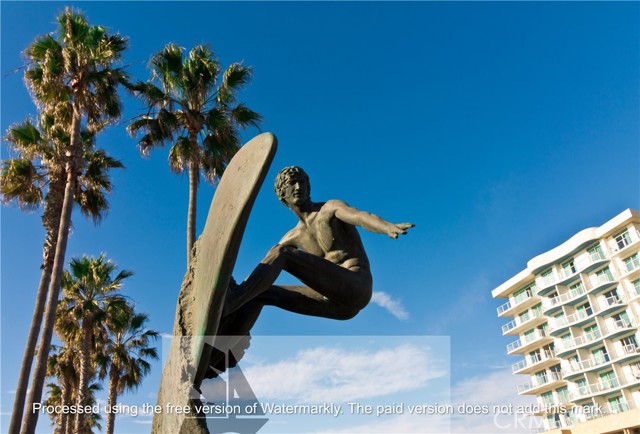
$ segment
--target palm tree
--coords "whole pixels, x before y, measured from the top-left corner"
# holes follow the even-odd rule
[[[48,360],[47,372],[47,376],[56,378],[56,382],[47,384],[49,390],[47,400],[44,402],[48,405],[55,405],[68,406],[73,404],[74,391],[77,389],[77,372],[76,367],[77,361],[73,351],[67,345],[57,348],[52,345],[52,350]],[[61,434],[65,434],[70,433],[69,416],[68,412],[53,412],[50,416],[56,426],[56,433]]]
[[[22,415],[27,386],[42,320],[45,302],[52,271],[65,186],[65,161],[64,150],[68,145],[69,137],[67,132],[55,127],[53,117],[44,113],[37,127],[30,119],[10,126],[6,138],[17,156],[4,160],[0,175],[0,191],[4,202],[16,202],[21,209],[30,211],[44,205],[42,220],[46,235],[43,247],[43,259],[41,276],[37,292],[32,322],[27,339],[17,386],[10,428],[10,432],[17,432]],[[82,135],[84,158],[86,165],[80,177],[79,189],[76,193],[75,201],[81,206],[82,213],[97,223],[102,219],[108,208],[107,194],[111,192],[112,186],[108,175],[109,169],[123,167],[120,162],[110,157],[103,151],[95,151],[94,135],[84,131]]]
[[[76,330],[79,353],[79,366],[76,405],[83,406],[88,405],[88,389],[91,379],[95,373],[95,363],[91,363],[94,358],[96,343],[104,332],[104,324],[123,314],[129,307],[125,298],[119,292],[124,280],[132,275],[130,271],[122,270],[115,277],[111,276],[117,271],[117,266],[103,254],[97,258],[91,257],[73,258],[70,263],[70,271],[65,271],[62,278],[63,297],[60,302],[59,315],[65,318],[72,328]],[[78,412],[75,422],[75,432],[81,432],[85,422],[83,414]],[[71,335],[73,332],[64,334]]]
[[[108,375],[108,395],[107,408],[114,408],[117,402],[117,396],[121,394],[126,390],[136,389],[141,383],[143,377],[149,373],[151,367],[147,360],[158,358],[156,348],[150,346],[151,342],[157,340],[158,332],[147,329],[148,315],[140,313],[135,313],[133,308],[121,310],[118,316],[107,323],[108,337],[101,355],[102,359],[102,372],[104,376]],[[106,434],[114,434],[115,412],[107,412],[106,429]]]
[[[30,409],[35,402],[40,402],[46,371],[46,364],[50,347],[71,219],[71,214],[80,172],[83,165],[81,127],[84,122],[89,133],[96,133],[121,115],[121,103],[117,93],[118,84],[126,82],[126,77],[122,69],[112,67],[121,57],[128,40],[118,35],[109,35],[103,26],[90,26],[82,14],[68,8],[58,18],[57,38],[50,34],[37,38],[25,51],[29,64],[24,77],[35,101],[43,111],[53,114],[55,121],[62,127],[68,126],[69,142],[65,150],[65,186],[54,260],[46,303],[40,343],[27,405]],[[37,423],[38,412],[26,412],[21,433],[32,434]]]
[[[128,130],[134,137],[140,131],[144,133],[138,143],[141,154],[146,157],[153,148],[162,146],[168,142],[173,143],[169,155],[169,164],[172,171],[179,174],[187,171],[189,178],[189,199],[187,225],[187,265],[190,261],[192,249],[195,242],[197,197],[197,191],[201,173],[209,182],[214,183],[222,174],[226,166],[241,144],[238,127],[258,126],[261,116],[241,103],[236,103],[236,93],[249,82],[252,73],[251,68],[238,63],[231,64],[223,74],[219,84],[220,67],[211,49],[206,45],[196,45],[185,58],[184,49],[174,44],[167,44],[164,49],[152,57],[150,64],[152,72],[151,81],[137,84],[131,88],[146,103],[148,111],[128,126]]]

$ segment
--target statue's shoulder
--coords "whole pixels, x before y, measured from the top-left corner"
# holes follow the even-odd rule
[[[348,206],[344,201],[335,199],[331,199],[321,204],[321,209],[324,211],[334,211],[337,209],[341,208],[348,207]]]

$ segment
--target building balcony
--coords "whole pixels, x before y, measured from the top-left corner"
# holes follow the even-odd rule
[[[515,298],[510,299],[510,300],[497,308],[497,312],[499,317],[508,316],[513,316],[514,312],[523,309],[530,307],[540,301],[540,299],[537,295],[537,292],[535,288],[529,288],[522,294]]]
[[[595,275],[593,280],[589,279],[585,279],[585,284],[587,292],[591,293],[600,291],[608,287],[612,284],[617,283],[617,273],[610,270],[608,274]]]
[[[563,369],[562,372],[563,377],[567,378],[577,374],[604,366],[610,363],[610,359],[607,354],[607,356],[596,359],[597,358],[590,358],[586,360],[576,363],[572,363],[568,369]]]
[[[586,322],[593,316],[593,312],[589,313],[588,311],[584,310],[565,317],[557,318],[549,318],[550,334],[554,335],[568,327],[579,325],[582,322]]]
[[[527,356],[522,360],[512,365],[512,372],[515,374],[522,374],[541,369],[549,365],[555,364],[559,363],[559,359],[556,357],[554,352],[550,350],[546,350],[532,356],[531,355]]]
[[[551,311],[558,309],[564,304],[573,302],[585,296],[588,292],[582,285],[579,289],[575,289],[560,295],[553,297],[544,299],[542,304],[544,313],[547,314]]]
[[[517,389],[519,394],[533,394],[540,393],[544,389],[557,387],[560,383],[566,383],[562,378],[560,373],[556,372],[544,372],[546,374],[538,376],[534,376],[529,382],[519,385]]]
[[[627,319],[621,319],[613,322],[609,322],[606,326],[604,334],[604,338],[608,338],[611,339],[630,331],[634,330],[638,328],[638,321],[632,318]]]
[[[529,311],[525,317],[517,317],[513,320],[506,324],[502,326],[502,331],[503,335],[513,335],[518,333],[527,327],[531,328],[544,323],[546,319],[542,313],[538,311]]]
[[[541,330],[535,330],[532,334],[525,336],[520,337],[519,339],[507,345],[507,354],[521,354],[533,348],[546,344],[553,342],[553,338],[549,336]]]
[[[640,232],[636,230],[632,231],[629,231],[629,236],[627,239],[623,240],[615,246],[616,247],[611,248],[611,255],[612,257],[621,255],[623,253],[632,251],[634,247],[638,245],[640,241]],[[634,235],[632,239],[631,235]]]
[[[555,346],[558,356],[568,352],[590,344],[595,342],[599,342],[602,338],[602,334],[599,329],[594,331],[580,336],[573,339],[569,339],[564,341],[558,341]]]
[[[582,399],[609,393],[621,387],[621,385],[617,378],[606,380],[593,384],[589,384],[578,388],[578,392],[574,395],[573,399]]]
[[[601,300],[593,306],[593,311],[598,314],[603,315],[610,313],[622,307],[627,306],[627,297],[623,295],[619,296],[613,295]]]
[[[634,358],[635,357],[640,356],[640,347],[634,344],[629,344],[624,346],[623,346],[621,350],[617,351],[617,357],[616,362],[621,362],[625,360]]]
[[[575,262],[573,267],[559,271],[554,276],[539,277],[536,281],[538,288],[538,295],[543,296],[550,292],[557,285],[568,285],[571,281],[579,278],[581,273],[586,273],[604,264],[610,260],[604,252],[594,252],[586,256]]]

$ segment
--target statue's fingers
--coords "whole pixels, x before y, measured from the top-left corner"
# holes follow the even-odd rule
[[[402,224],[397,224],[398,227],[404,230],[414,227],[415,227],[415,224],[409,223],[400,223]]]

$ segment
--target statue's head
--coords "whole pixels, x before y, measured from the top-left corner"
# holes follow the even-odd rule
[[[275,181],[275,192],[279,199],[285,206],[294,205],[299,205],[310,200],[310,185],[309,178],[302,168],[295,166],[289,166],[281,170],[277,175]]]

